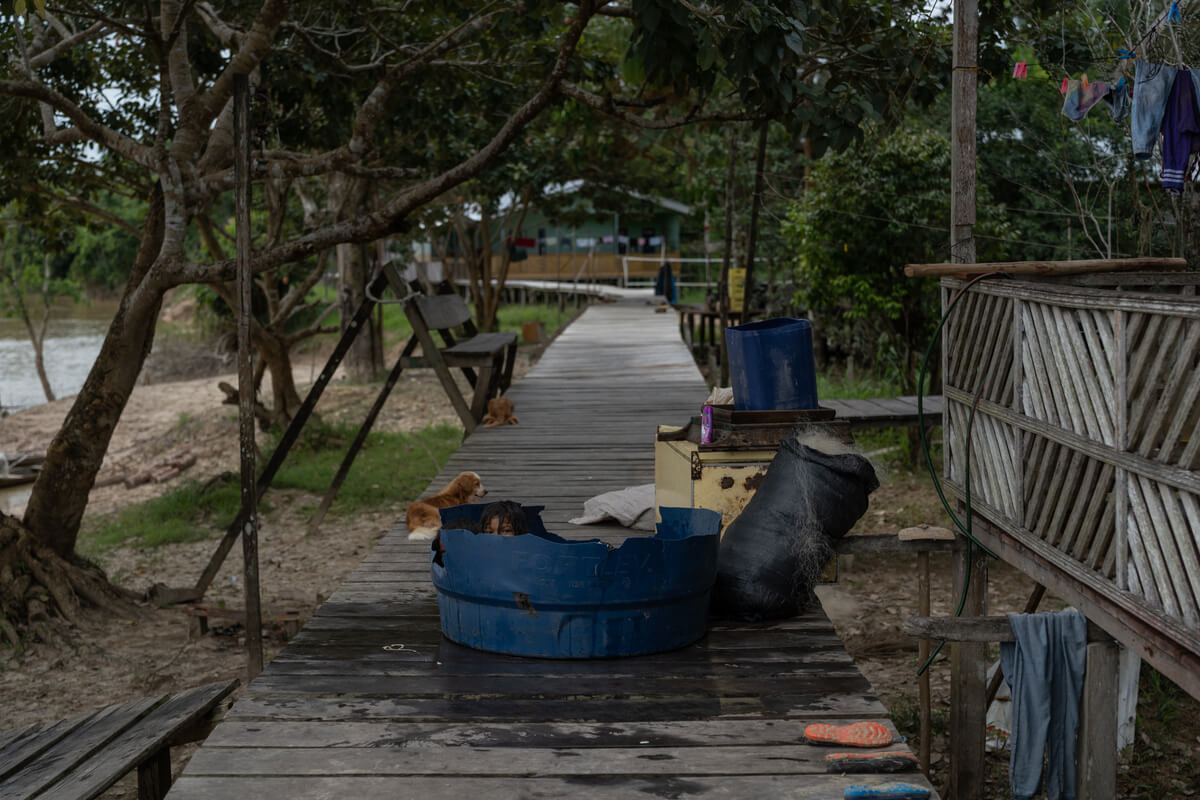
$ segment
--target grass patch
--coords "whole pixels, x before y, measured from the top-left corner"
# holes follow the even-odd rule
[[[230,473],[206,484],[191,480],[159,497],[101,517],[80,532],[79,549],[84,555],[92,556],[117,546],[129,544],[136,547],[151,548],[163,545],[203,540],[217,533],[234,518],[240,505],[240,486],[237,476]]]
[[[409,502],[417,497],[461,443],[463,431],[450,425],[437,425],[412,433],[372,433],[362,447],[329,512],[335,515]],[[313,422],[309,424],[273,482],[273,487],[296,489],[321,494],[327,490],[357,430],[354,426]]]
[[[123,545],[145,548],[203,540],[221,535],[240,509],[240,481],[236,474],[229,473],[206,484],[189,481],[161,496],[91,521],[81,532],[78,543],[82,555],[95,557],[112,548]],[[462,430],[441,424],[413,433],[374,433],[369,436],[329,512],[335,515],[405,504],[416,498],[435,476],[439,468],[461,444]],[[314,418],[309,422],[272,483],[272,489],[296,489],[324,495],[358,429],[349,425],[333,425]],[[270,490],[260,503],[260,513],[270,513]],[[265,451],[270,452],[277,442],[263,442]]]
[[[522,331],[522,325],[527,322],[542,322],[545,326],[548,335],[552,335],[556,332],[570,320],[574,313],[574,309],[566,309],[560,312],[556,306],[536,305],[523,306],[519,305],[504,305],[498,310],[497,323],[499,330],[512,332],[520,335]]]

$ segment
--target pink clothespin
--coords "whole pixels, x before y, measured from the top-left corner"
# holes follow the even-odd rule
[[[1060,90],[1060,94],[1066,94],[1068,90],[1068,79],[1064,78],[1061,85]]]
[[[1027,78],[1027,62],[1017,62],[1014,67],[1012,78],[1023,79]]]

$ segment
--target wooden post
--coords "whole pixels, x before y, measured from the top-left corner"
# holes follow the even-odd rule
[[[1118,671],[1119,647],[1116,642],[1110,641],[1088,643],[1085,680],[1081,701],[1077,749],[1076,797],[1098,800],[1113,800],[1116,796],[1116,783],[1118,754],[1117,745]]]
[[[757,236],[758,219],[762,201],[762,190],[764,178],[764,167],[769,121],[764,119],[761,124],[757,146],[755,180],[751,207],[750,228],[748,236],[744,292],[742,310],[742,323],[752,319],[753,303],[754,271]]]
[[[973,237],[973,226],[976,220],[976,130],[978,31],[978,13],[977,0],[954,0],[953,9],[954,23],[952,94],[952,121],[951,144],[952,169],[951,190],[951,261],[958,263],[975,263],[976,249]]]
[[[919,676],[919,711],[920,715],[919,746],[919,759],[922,772],[929,775],[931,744],[931,692],[929,667],[927,667]],[[930,601],[930,556],[928,551],[918,552],[918,613],[922,616],[929,616],[931,610]],[[929,659],[931,650],[929,638],[921,638],[919,642],[918,661],[924,667]]]
[[[986,678],[986,643],[956,642],[951,645],[950,755],[951,767],[950,796],[958,800],[983,800],[986,721],[985,688]],[[971,548],[971,560],[968,564],[966,539],[959,538],[953,557],[953,590],[955,598],[963,597],[964,584],[967,588],[962,611],[963,616],[981,616],[987,614],[987,556],[977,547]]]
[[[717,352],[717,363],[720,370],[720,375],[713,375],[715,385],[719,387],[729,384],[729,375],[725,353],[725,340],[724,331],[727,326],[730,306],[729,289],[729,272],[732,265],[733,233],[734,215],[733,211],[734,203],[735,168],[737,152],[736,128],[730,126],[728,138],[728,162],[725,204],[724,252],[721,272],[718,286],[719,294],[718,304],[720,328],[719,333],[720,341],[711,342]]]
[[[246,612],[246,643],[248,676],[251,680],[261,672],[263,664],[261,617],[259,589],[257,494],[255,476],[255,461],[256,455],[254,407],[255,392],[251,359],[250,327],[252,278],[249,264],[251,243],[250,212],[251,201],[248,76],[244,74],[234,75],[234,136],[236,196],[236,221],[238,313],[238,372],[242,518],[243,522],[244,588]]]

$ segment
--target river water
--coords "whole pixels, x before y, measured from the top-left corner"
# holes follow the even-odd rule
[[[113,304],[95,304],[56,307],[50,320],[44,351],[44,359],[49,380],[56,397],[61,398],[76,394],[81,387],[100,349],[107,328],[115,309]],[[47,402],[35,368],[34,351],[23,322],[15,318],[0,317],[0,412],[12,412]],[[28,499],[32,484],[0,490],[0,512],[20,513]]]
[[[75,394],[81,387],[100,349],[113,309],[92,305],[75,307],[54,314],[50,321],[44,351],[46,369],[53,393],[59,398]],[[34,351],[23,323],[19,319],[0,317],[0,410],[10,412],[47,402],[35,367]]]

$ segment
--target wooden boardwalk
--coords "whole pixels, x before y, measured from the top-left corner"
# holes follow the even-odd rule
[[[803,744],[803,729],[813,721],[886,720],[886,713],[819,607],[794,620],[756,624],[717,622],[699,643],[670,653],[612,660],[563,661],[515,658],[472,650],[442,640],[429,567],[429,543],[409,543],[402,525],[388,534],[281,654],[268,664],[190,761],[169,798],[422,798],[602,798],[719,796],[733,798],[842,798],[844,786],[899,778],[929,786],[921,775],[826,775],[824,757],[830,749]],[[616,526],[572,526],[565,521],[581,513],[584,500],[602,492],[652,481],[655,426],[687,420],[706,396],[705,385],[679,337],[674,316],[655,314],[643,304],[593,305],[553,343],[533,370],[509,390],[521,424],[475,432],[433,483],[436,487],[466,468],[480,473],[493,498],[544,504],[547,528],[563,535],[620,542],[632,532]]]

